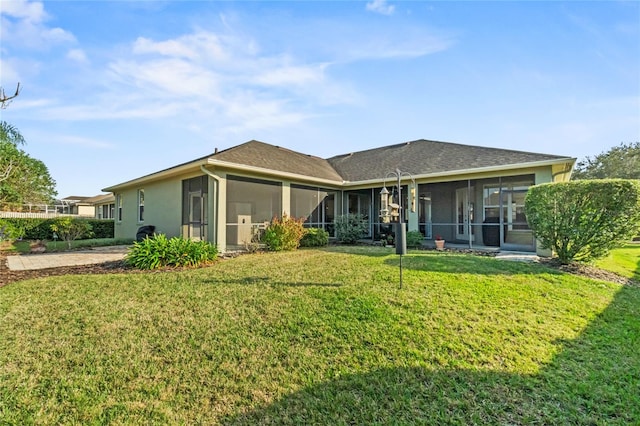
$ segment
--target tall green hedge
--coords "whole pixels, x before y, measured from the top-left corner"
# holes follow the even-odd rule
[[[629,241],[640,232],[640,180],[609,179],[611,180],[589,180],[537,185],[530,188],[525,199],[525,208],[528,222],[543,248],[552,249],[562,263],[568,263],[573,260],[586,261],[604,256],[612,249],[620,246]]]
[[[12,231],[6,238],[14,239],[21,238],[27,240],[53,240],[53,232],[50,225],[56,225],[57,218],[39,219],[41,218],[2,218],[0,221],[0,230],[4,228]],[[83,235],[81,239],[96,238],[114,238],[114,221],[110,220],[90,219],[73,217],[73,220],[77,220],[84,221],[91,226],[91,232]]]

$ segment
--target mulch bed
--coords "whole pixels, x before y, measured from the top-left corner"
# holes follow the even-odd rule
[[[68,266],[35,270],[19,271],[13,271],[8,269],[6,259],[7,253],[0,251],[0,287],[11,283],[28,279],[65,275],[92,274],[147,273],[152,273],[165,272],[188,269],[190,268],[164,268],[159,270],[147,271],[142,271],[128,266],[122,261],[114,261],[98,264],[75,266]],[[604,270],[587,265],[576,263],[568,265],[562,265],[551,259],[542,259],[540,263],[564,272],[595,279],[613,282],[625,285],[640,286],[640,282],[632,280]]]

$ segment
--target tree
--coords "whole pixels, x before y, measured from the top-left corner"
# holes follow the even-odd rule
[[[531,187],[528,191],[525,201],[526,216],[530,226],[543,248],[550,249],[556,254],[561,263],[566,264],[572,261],[587,261],[605,256],[610,250],[626,243],[640,231],[640,180],[607,179],[543,184]]]
[[[84,236],[88,236],[91,234],[92,226],[85,220],[68,217],[64,217],[62,218],[58,218],[55,223],[50,226],[51,230],[59,235],[62,239],[68,243],[68,248],[71,249],[72,242]]]
[[[573,179],[607,179],[611,178],[632,179],[640,179],[640,142],[626,144],[622,143],[618,146],[612,148],[608,151],[597,155],[593,158],[587,157],[578,163],[576,169],[573,174]]]
[[[49,202],[56,195],[55,182],[51,177],[45,164],[41,161],[31,157],[19,147],[25,144],[25,140],[18,130],[7,122],[0,121],[0,204],[9,203],[21,204],[30,203],[36,204]]]
[[[10,104],[12,100],[18,96],[20,92],[20,83],[18,83],[17,86],[15,93],[12,95],[6,95],[4,90],[1,86],[0,89],[0,109],[4,109]]]

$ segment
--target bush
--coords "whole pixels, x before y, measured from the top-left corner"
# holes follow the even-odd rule
[[[140,269],[155,269],[167,266],[196,266],[213,261],[217,256],[217,246],[206,241],[197,241],[176,237],[169,239],[163,234],[159,234],[152,238],[146,238],[142,241],[134,243],[126,257],[125,262],[130,265]]]
[[[409,231],[406,235],[406,243],[407,247],[412,247],[414,248],[421,247],[424,238],[421,232],[417,231]]]
[[[262,237],[262,242],[266,245],[268,250],[275,251],[284,251],[295,250],[300,246],[300,242],[304,234],[305,230],[303,226],[304,219],[298,219],[290,217],[285,214],[280,220],[275,216],[267,227]]]
[[[18,238],[22,235],[22,231],[18,228],[11,222],[1,219],[0,220],[0,242],[8,240],[14,240]]]
[[[62,217],[60,218],[56,218],[54,223],[50,225],[50,230],[58,234],[61,240],[67,241],[69,249],[71,248],[71,242],[77,239],[84,238],[90,238],[92,235],[92,226],[85,220],[68,217]]]
[[[611,249],[621,246],[635,236],[640,229],[640,180],[629,180],[589,180],[537,185],[530,188],[525,199],[525,208],[528,222],[543,248],[553,250],[561,262],[566,264],[573,260],[586,261],[605,256]]]
[[[300,241],[300,247],[319,247],[328,245],[329,239],[329,233],[323,229],[317,228],[308,228]]]
[[[115,232],[114,234],[115,223],[113,220],[103,219],[91,219],[86,221],[91,225],[93,234],[92,238],[114,238]]]
[[[53,240],[53,232],[51,228],[58,220],[68,217],[79,221],[83,221],[89,224],[93,233],[80,236],[78,239],[95,238],[114,238],[114,221],[103,219],[91,219],[68,216],[62,216],[57,218],[7,218],[1,219],[5,226],[11,227],[15,231],[11,238],[15,239],[36,240]],[[1,230],[3,225],[0,225]]]
[[[357,241],[365,236],[368,230],[368,225],[362,214],[348,214],[346,215],[338,216],[335,220],[335,225],[336,237],[341,243],[352,244],[356,243]]]

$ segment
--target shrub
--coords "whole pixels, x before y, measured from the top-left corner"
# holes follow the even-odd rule
[[[262,237],[262,242],[266,245],[268,250],[275,251],[285,251],[294,250],[298,248],[305,231],[303,225],[304,219],[298,219],[290,217],[285,214],[281,219],[274,217],[266,229]]]
[[[621,246],[640,231],[640,180],[629,180],[589,180],[537,185],[530,188],[525,199],[525,209],[529,224],[542,247],[554,251],[561,262],[566,264],[573,260],[586,261],[605,256],[611,249]]]
[[[411,247],[415,248],[417,247],[421,247],[424,238],[421,232],[417,231],[409,231],[406,235],[406,243],[407,247]]]
[[[92,228],[90,224],[85,220],[68,217],[63,217],[59,218],[56,218],[54,223],[50,225],[51,231],[57,233],[62,240],[67,241],[69,249],[71,247],[71,242],[82,237],[86,238],[90,238]]]
[[[18,228],[11,222],[0,219],[0,242],[7,240],[14,240],[18,238],[22,235],[22,231]]]
[[[169,239],[163,234],[159,234],[152,238],[146,238],[139,242],[135,242],[124,260],[127,264],[140,269],[155,269],[167,266],[196,266],[213,261],[217,256],[217,246],[206,241],[197,241],[176,237]]]
[[[103,219],[92,219],[68,216],[54,218],[8,218],[2,219],[3,223],[15,230],[11,238],[16,239],[21,238],[27,240],[53,240],[53,232],[51,226],[55,224],[60,220],[66,218],[70,218],[74,220],[83,221],[90,225],[92,233],[82,235],[77,239],[96,238],[114,238],[114,221]]]
[[[114,230],[115,224],[113,220],[103,219],[91,219],[86,221],[91,225],[93,234],[92,238],[114,238]]]
[[[308,228],[300,241],[300,247],[319,247],[328,245],[329,239],[329,233],[323,229],[317,228]]]
[[[335,220],[335,225],[336,237],[341,243],[351,244],[355,243],[365,235],[368,230],[368,225],[362,214],[348,214],[346,215],[338,216]]]

